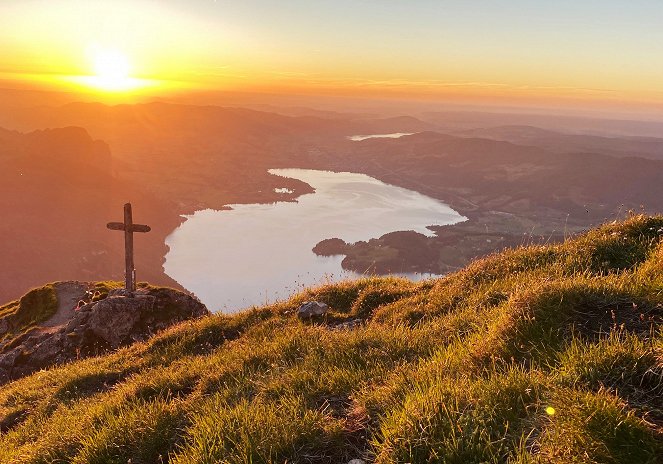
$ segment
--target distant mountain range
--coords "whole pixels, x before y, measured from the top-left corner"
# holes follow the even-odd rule
[[[55,107],[39,107],[0,111],[0,124],[12,130],[0,130],[0,213],[5,219],[0,226],[0,280],[0,300],[16,297],[32,286],[48,280],[122,278],[122,235],[105,230],[105,222],[120,219],[123,202],[133,202],[137,220],[153,227],[151,234],[137,238],[138,277],[160,284],[177,285],[163,273],[164,239],[181,221],[181,215],[207,208],[220,209],[232,203],[260,203],[295,199],[313,189],[301,181],[269,175],[267,169],[293,167],[366,173],[391,184],[410,188],[448,203],[471,220],[438,230],[438,236],[425,244],[426,253],[437,254],[422,270],[438,272],[463,265],[469,259],[523,241],[523,236],[554,239],[596,224],[629,209],[663,212],[663,164],[660,160],[662,139],[569,134],[528,126],[510,126],[456,129],[453,135],[441,133],[440,122],[409,117],[379,118],[291,116],[246,109],[159,103],[111,106],[93,103],[78,103]],[[347,140],[350,135],[386,134],[394,132],[416,133],[396,139]],[[405,249],[425,243],[406,234],[388,242]],[[407,261],[403,266],[417,270],[417,263]],[[275,194],[277,188],[293,192]],[[409,250],[407,257],[422,255]]]
[[[458,132],[457,135],[468,137],[475,137],[512,142],[516,144],[540,147],[550,151],[562,153],[592,153],[607,154],[615,156],[625,156],[644,157],[659,160],[663,159],[663,138],[626,136],[618,137],[610,137],[582,134],[569,134],[546,130],[531,126],[500,126],[496,127],[469,130]],[[660,134],[663,135],[663,128]]]
[[[448,111],[431,111],[420,114],[420,119],[435,125],[445,132],[455,132],[465,130],[505,126],[532,126],[558,132],[574,134],[583,134],[614,137],[629,136],[660,137],[663,133],[663,122],[659,115],[658,119],[646,120],[642,118],[622,119],[613,119],[603,116],[593,117],[589,116],[552,114],[542,110],[538,113],[528,112],[488,111],[462,111],[450,110]]]

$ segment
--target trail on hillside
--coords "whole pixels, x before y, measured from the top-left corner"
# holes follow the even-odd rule
[[[58,303],[58,308],[55,314],[45,321],[40,324],[43,328],[55,329],[67,323],[73,318],[78,301],[84,298],[85,294],[90,285],[76,281],[69,281],[67,282],[60,282],[55,284],[55,288],[57,293]]]

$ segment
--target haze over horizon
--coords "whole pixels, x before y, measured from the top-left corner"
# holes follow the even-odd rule
[[[118,1],[114,2],[67,0],[57,2],[7,0],[0,7],[5,26],[0,32],[0,88],[57,90],[100,101],[131,102],[155,97],[184,99],[214,92],[289,95],[439,102],[461,105],[515,107],[551,107],[571,111],[596,111],[611,115],[638,114],[658,116],[663,105],[663,3],[646,0],[623,3],[615,1],[554,2],[534,1],[494,2],[430,1],[396,2],[360,1],[313,2],[291,1],[286,5],[265,0],[231,1]]]

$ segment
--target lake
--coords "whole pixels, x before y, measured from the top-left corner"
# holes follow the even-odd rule
[[[305,287],[360,276],[355,273],[341,270],[342,256],[321,257],[314,254],[311,249],[322,239],[337,237],[349,242],[377,238],[389,232],[413,230],[432,237],[433,233],[427,226],[453,224],[467,219],[444,203],[411,190],[387,184],[364,174],[298,169],[274,169],[269,172],[277,176],[298,179],[312,186],[316,192],[298,197],[296,202],[279,202],[271,204],[229,204],[230,210],[203,210],[186,217],[186,221],[167,238],[166,242],[170,249],[164,266],[166,273],[195,294],[213,311],[235,312],[245,307],[283,299]]]
[[[361,141],[369,139],[378,138],[399,138],[405,136],[412,135],[415,133],[409,133],[399,132],[397,133],[380,134],[364,135],[358,135],[348,136],[347,138],[352,141]]]

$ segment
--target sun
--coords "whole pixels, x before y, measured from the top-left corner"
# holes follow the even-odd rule
[[[88,48],[88,58],[90,74],[85,76],[71,76],[66,79],[83,87],[107,94],[125,94],[132,93],[143,88],[153,86],[154,82],[150,80],[137,78],[132,76],[132,67],[128,56],[120,50],[111,48],[103,48],[97,46]]]
[[[108,91],[123,91],[132,89],[136,87],[136,80],[130,76],[131,66],[128,57],[119,50],[111,49],[96,49],[91,55],[92,66],[94,75],[90,77],[90,84],[100,89]]]
[[[103,50],[95,52],[93,59],[93,68],[95,76],[103,87],[111,89],[121,88],[125,86],[130,79],[130,72],[131,68],[128,58],[122,52],[115,50]]]
[[[57,81],[73,88],[78,92],[94,95],[100,101],[116,103],[149,97],[167,91],[173,91],[184,88],[186,84],[181,81],[158,78],[153,76],[137,75],[129,54],[125,53],[119,48],[103,46],[94,44],[87,47],[85,51],[85,61],[80,61],[80,70],[87,70],[86,74],[68,74],[55,77]],[[150,72],[143,62],[137,66],[141,73]]]

